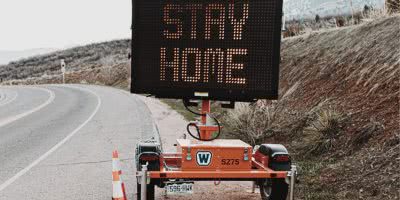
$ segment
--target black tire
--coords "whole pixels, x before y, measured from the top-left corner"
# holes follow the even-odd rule
[[[148,184],[147,187],[146,198],[147,196],[146,200],[155,200],[155,185],[153,184]],[[137,199],[140,200],[141,198],[141,184],[137,183]]]
[[[263,200],[286,200],[288,193],[289,186],[288,185],[285,181],[284,179],[267,179],[263,182],[259,183],[261,198]]]

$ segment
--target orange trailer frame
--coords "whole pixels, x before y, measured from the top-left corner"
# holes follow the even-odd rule
[[[143,165],[142,171],[138,172],[138,177],[141,177],[141,195],[143,200],[146,193],[146,189],[145,185],[153,180],[163,182],[168,182],[168,180],[178,179],[188,181],[224,181],[228,180],[241,181],[255,181],[263,179],[284,179],[290,184],[290,199],[293,199],[293,189],[296,172],[296,166],[292,165],[291,167],[291,171],[275,171],[267,167],[268,165],[268,160],[266,156],[261,155],[261,163],[255,159],[260,157],[260,155],[256,155],[251,152],[249,152],[251,159],[247,162],[251,162],[248,168],[233,169],[235,168],[225,169],[217,165],[218,169],[212,168],[204,168],[197,170],[193,170],[194,165],[189,169],[184,169],[182,166],[183,160],[186,155],[184,152],[172,153],[162,152],[159,156],[159,170],[154,171],[148,170],[147,165]],[[202,103],[201,118],[201,122],[198,126],[200,138],[210,140],[215,131],[219,130],[220,127],[208,123],[207,114],[209,114],[211,109],[210,100],[203,100]],[[209,147],[218,148],[218,146],[207,146]],[[248,150],[253,150],[250,146]],[[178,146],[178,149],[184,147]],[[202,148],[208,148],[203,146],[202,146]]]
[[[171,153],[163,153],[160,158],[160,171],[149,171],[148,174],[149,178],[156,179],[210,179],[218,180],[225,179],[243,179],[247,180],[252,179],[278,178],[288,178],[288,171],[275,171],[266,167],[261,163],[257,162],[253,157],[251,161],[253,169],[245,170],[224,170],[222,169],[217,171],[215,170],[204,170],[200,171],[188,170],[183,170],[179,168],[175,170],[166,169],[164,164],[172,166],[176,166],[176,164],[181,162],[182,157],[181,154]]]

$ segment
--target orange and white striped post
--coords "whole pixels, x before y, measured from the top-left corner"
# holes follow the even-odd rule
[[[125,200],[124,194],[123,193],[122,186],[119,173],[117,172],[113,172],[113,191],[112,200]]]
[[[127,200],[125,188],[121,175],[122,173],[120,166],[120,162],[117,150],[113,151],[112,166],[113,185],[113,200]]]

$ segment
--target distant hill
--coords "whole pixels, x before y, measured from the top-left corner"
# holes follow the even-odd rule
[[[46,48],[40,48],[36,49],[31,49],[18,51],[14,51],[0,50],[0,65],[8,64],[9,62],[18,60],[34,56],[38,56],[44,54],[50,53],[55,51],[58,49]]]
[[[314,18],[318,14],[319,16],[338,15],[346,15],[351,13],[351,4],[354,11],[362,11],[365,5],[375,8],[383,8],[384,0],[324,0],[284,0],[284,12],[287,20],[294,20],[292,19],[298,20],[304,18]]]
[[[4,80],[21,79],[46,77],[60,74],[60,63],[61,59],[64,59],[67,65],[67,71],[70,73],[77,71],[98,69],[102,67],[111,67],[128,61],[128,54],[130,50],[130,40],[116,40],[118,41],[113,41],[93,44],[69,49],[29,58],[11,62],[8,64],[0,67],[0,79]]]

